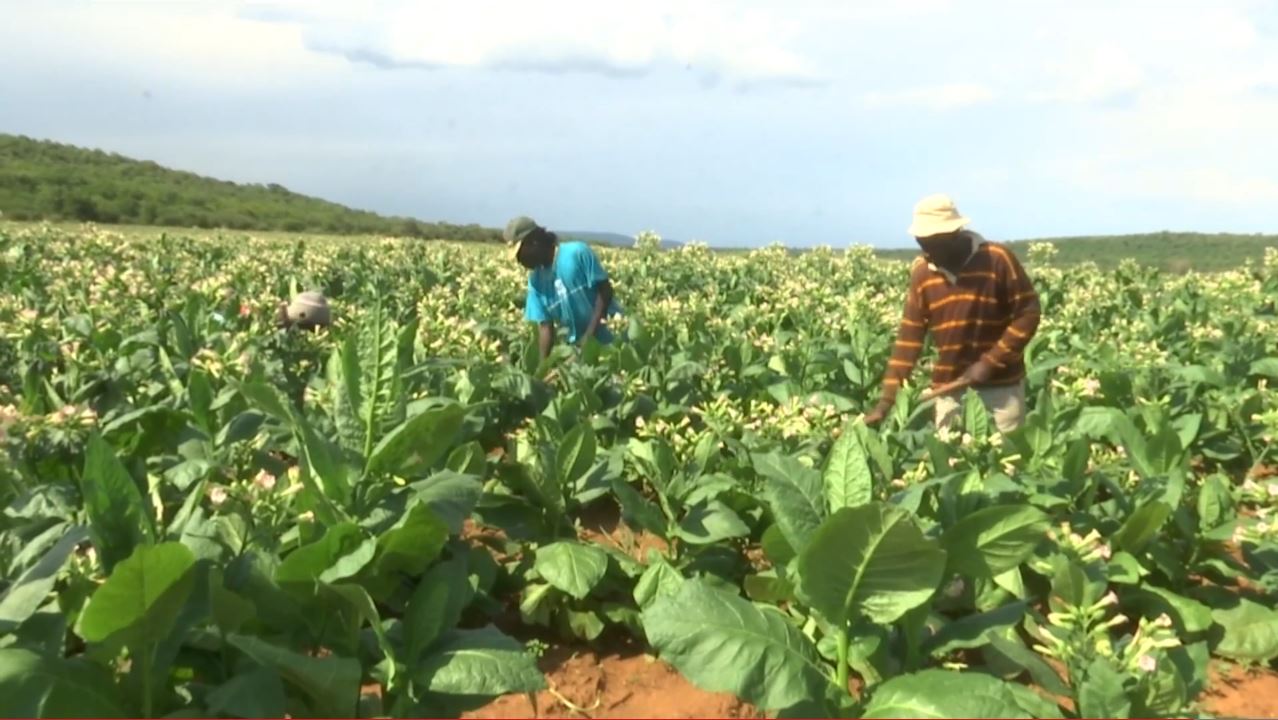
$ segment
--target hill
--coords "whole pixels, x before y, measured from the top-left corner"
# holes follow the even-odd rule
[[[636,238],[632,236],[611,232],[589,231],[554,231],[562,240],[576,240],[593,244],[627,248],[633,247]],[[682,246],[682,242],[663,238],[660,246],[667,249],[676,248]]]
[[[475,241],[500,242],[500,232],[494,229],[429,222],[403,217],[388,217],[292,192],[279,185],[239,184],[166,168],[153,162],[136,160],[116,154],[21,136],[0,134],[0,212],[8,220],[90,221],[104,223],[344,234],[377,234]]]
[[[1037,242],[1052,242],[1059,251],[1052,263],[1069,266],[1090,260],[1104,269],[1116,267],[1123,259],[1131,258],[1142,264],[1166,270],[1209,272],[1237,268],[1249,259],[1260,261],[1267,247],[1278,247],[1278,235],[1174,232],[1164,232],[1111,236],[1089,236],[1019,240],[1008,243],[1021,261],[1027,262],[1029,246]],[[881,258],[908,259],[918,255],[917,249],[907,248],[875,251]]]

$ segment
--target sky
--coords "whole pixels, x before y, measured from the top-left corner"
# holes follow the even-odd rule
[[[0,131],[94,147],[224,179],[268,183],[381,213],[497,227],[524,213],[552,229],[658,233],[665,237],[720,246],[908,246],[911,208],[924,195],[947,192],[979,232],[994,240],[1154,231],[1278,232],[1278,4],[1259,0],[1144,1],[1140,0],[851,0],[610,2],[606,0],[310,2],[104,2],[0,0]]]

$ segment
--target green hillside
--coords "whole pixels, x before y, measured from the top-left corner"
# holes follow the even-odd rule
[[[499,231],[474,225],[462,226],[397,217],[387,217],[295,193],[277,185],[238,184],[169,169],[152,162],[135,160],[111,153],[0,133],[0,211],[7,220],[89,221],[102,223],[344,234],[378,234],[476,241],[500,241]]]

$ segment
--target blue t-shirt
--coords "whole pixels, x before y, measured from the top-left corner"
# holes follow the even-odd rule
[[[570,342],[575,343],[586,330],[592,317],[597,296],[596,285],[608,279],[608,275],[589,246],[581,241],[561,243],[550,266],[530,271],[525,311],[526,319],[537,323],[550,322],[558,323],[567,329]],[[609,343],[613,336],[602,320],[594,337],[602,343]],[[620,308],[614,298],[605,312],[605,316],[620,313]]]

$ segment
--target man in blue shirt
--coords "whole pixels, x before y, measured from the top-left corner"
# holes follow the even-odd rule
[[[525,318],[539,324],[539,346],[541,358],[545,359],[553,346],[556,322],[567,330],[569,342],[580,345],[592,337],[602,343],[611,343],[613,336],[605,322],[605,316],[620,313],[620,307],[615,303],[613,290],[608,275],[589,246],[582,242],[573,241],[561,244],[555,234],[538,225],[530,218],[521,216],[510,220],[504,233],[505,240],[514,245],[516,260],[529,271]]]

